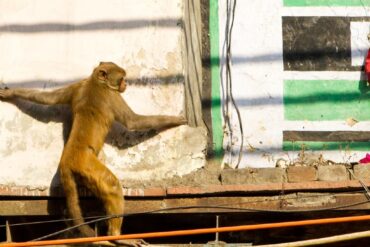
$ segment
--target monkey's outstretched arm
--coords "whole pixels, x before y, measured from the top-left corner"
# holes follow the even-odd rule
[[[140,130],[159,129],[171,127],[186,124],[187,122],[185,118],[181,116],[177,116],[157,115],[151,115],[145,116],[136,114],[129,117],[129,121],[127,121],[127,125],[126,127],[130,130]]]
[[[43,91],[31,89],[16,88],[12,89],[0,89],[0,99],[5,99],[19,98],[28,100],[36,103],[43,104],[51,105],[60,104],[67,104],[71,102],[73,91],[78,87],[78,83],[69,86],[51,91]]]
[[[178,116],[156,115],[141,115],[134,113],[123,99],[122,100],[119,105],[118,111],[116,113],[116,120],[122,124],[130,130],[141,130],[158,129],[171,127],[186,124],[187,120],[182,116]]]

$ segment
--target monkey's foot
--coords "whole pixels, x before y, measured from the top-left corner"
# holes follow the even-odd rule
[[[114,240],[110,241],[112,242],[118,246],[137,247],[139,247],[145,245],[149,245],[144,240],[140,239],[130,239],[128,240]]]

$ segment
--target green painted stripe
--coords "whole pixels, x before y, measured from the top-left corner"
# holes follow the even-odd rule
[[[214,150],[216,158],[221,158],[223,154],[223,133],[222,124],[220,94],[220,77],[219,54],[219,27],[218,4],[218,0],[209,0],[210,11],[209,12],[209,21],[210,43],[211,67],[212,100],[211,105],[212,118],[212,122]]]
[[[365,87],[366,82],[364,81],[334,80],[284,80],[284,114],[285,120],[296,120],[321,121],[325,120],[329,121],[334,120],[345,120],[351,117],[359,121],[370,120],[370,94],[369,89]]]
[[[361,6],[361,7],[370,5],[370,0],[284,0],[284,6],[289,7],[298,7],[317,6]]]
[[[346,151],[344,150],[352,151],[350,150],[357,151],[366,151],[370,150],[370,142],[305,142],[299,141],[295,142],[285,141],[283,143],[283,150],[286,151],[298,151],[303,149],[306,150],[316,150],[314,151],[323,150],[341,150]]]
[[[284,130],[283,133],[283,141],[292,141],[290,142],[299,141],[304,141],[325,142],[349,142],[347,141],[354,142],[370,142],[370,131],[296,131]]]

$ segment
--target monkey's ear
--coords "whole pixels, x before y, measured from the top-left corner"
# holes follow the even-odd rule
[[[99,69],[98,74],[98,79],[102,80],[104,81],[108,79],[108,75],[107,70],[103,69]]]

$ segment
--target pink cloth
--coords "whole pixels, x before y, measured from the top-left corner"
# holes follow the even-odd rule
[[[365,62],[365,72],[367,76],[368,82],[370,82],[370,50],[369,48]]]
[[[367,153],[365,157],[365,158],[362,159],[358,162],[363,164],[370,163],[370,154]]]

